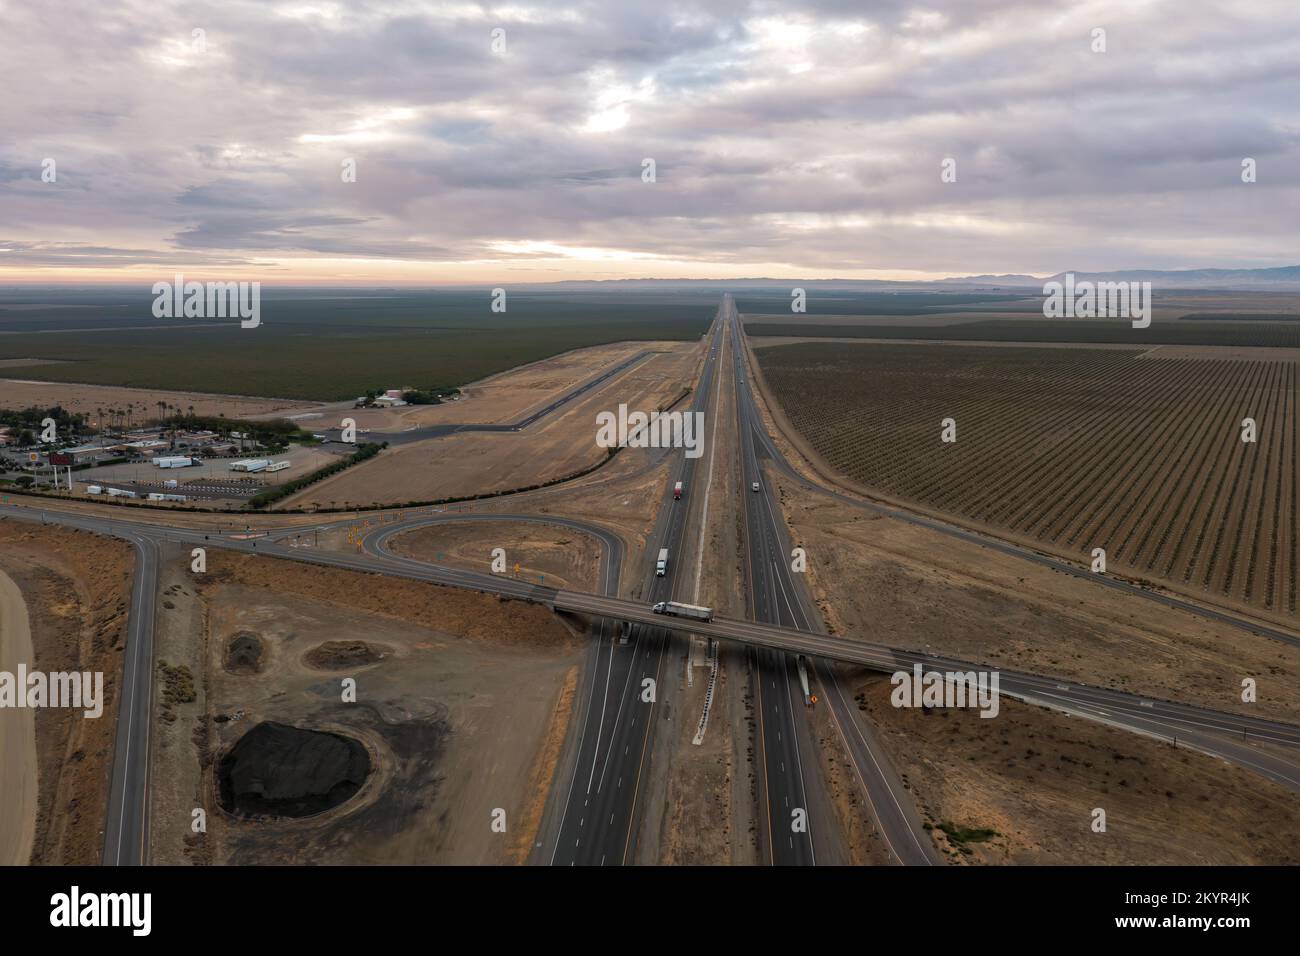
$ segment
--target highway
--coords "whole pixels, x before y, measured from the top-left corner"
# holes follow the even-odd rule
[[[804,711],[806,705],[798,676],[796,659],[783,651],[760,647],[752,650],[755,727],[754,753],[758,786],[760,850],[771,865],[816,865],[817,857],[815,839],[833,827],[815,746]],[[771,492],[757,458],[751,423],[751,408],[744,399],[743,345],[735,332],[734,304],[730,295],[724,297],[723,310],[733,346],[734,393],[733,400],[737,418],[740,465],[739,502],[743,510],[747,581],[746,596],[750,619],[805,631],[813,631],[801,588],[794,583],[783,530],[775,520]],[[804,827],[796,830],[793,814],[802,811]],[[817,789],[816,804],[809,799],[809,778]]]
[[[1295,727],[1272,721],[1241,717],[1052,679],[999,670],[1003,694],[1191,748],[1234,762],[1300,792],[1300,759],[1296,755],[1278,756],[1247,745],[1249,740],[1300,746]],[[755,401],[749,376],[740,385],[752,435],[761,456],[807,491],[827,495],[854,506],[923,527],[1067,573],[1093,583],[1225,623],[1252,634],[1300,646],[1300,636],[1119,579],[1098,574],[1041,553],[909,512],[853,497],[808,481],[785,460],[766,428]],[[903,862],[923,862],[915,856],[917,830],[915,812],[860,713],[845,694],[833,667],[819,659],[814,666],[832,707],[836,723],[851,750],[855,766],[891,852]],[[904,670],[919,662],[928,670],[967,672],[974,668],[969,662],[892,649],[873,662],[862,660],[858,662],[882,671]],[[729,318],[740,346],[738,362],[744,368],[744,328],[733,306]],[[934,859],[930,840],[924,839],[926,855]]]
[[[620,865],[634,862],[656,721],[665,691],[664,665],[669,649],[669,634],[659,617],[653,616],[631,627],[625,644],[611,638],[598,708],[593,700],[581,725],[576,762],[563,800],[557,837],[549,860],[554,865]],[[640,590],[643,605],[673,598],[685,552],[684,545],[690,512],[687,500],[675,501],[672,492],[673,483],[680,480],[688,490],[693,487],[697,459],[687,458],[682,450],[673,451],[671,474],[663,488],[654,528],[647,540]],[[716,362],[711,346],[706,352],[699,380],[688,412],[708,413]],[[665,576],[655,574],[654,561],[660,548],[667,548],[669,557]],[[708,336],[715,344],[722,329],[716,321]],[[654,699],[646,700],[646,681],[653,681]]]
[[[139,865],[148,859],[149,762],[152,719],[153,667],[153,628],[159,577],[160,551],[156,536],[130,531],[125,536],[135,549],[136,567],[134,576],[118,714],[104,840],[103,862],[107,865]]]
[[[394,556],[382,549],[382,541],[428,520],[419,515],[383,526],[369,542],[375,552],[360,554],[287,547],[284,541],[318,530],[348,526],[352,519],[284,529],[267,537],[250,539],[102,516],[38,509],[5,503],[0,514],[20,520],[58,524],[123,538],[135,544],[141,573],[135,579],[128,619],[128,637],[104,857],[106,863],[138,864],[147,858],[147,771],[152,660],[152,634],[158,546],[166,540],[273,556],[372,573],[381,573],[545,603],[561,611],[646,625],[638,634],[664,628],[850,663],[888,674],[919,662],[928,669],[966,672],[984,664],[908,651],[848,638],[798,631],[773,625],[717,618],[708,623],[678,620],[651,613],[647,601],[559,590],[500,576],[456,569]],[[1001,693],[1185,746],[1228,760],[1300,792],[1300,726],[1184,705],[1052,678],[1000,670]],[[604,856],[607,863],[611,845],[621,862],[631,849],[633,800],[628,796],[623,818],[605,826]],[[604,752],[612,758],[632,755],[631,744],[639,732],[644,753],[650,721],[630,720]],[[641,663],[636,682],[658,665],[653,656],[644,657],[630,644]],[[871,796],[883,826],[889,789]],[[536,515],[492,515],[494,519],[538,520]],[[1252,743],[1273,743],[1283,750],[1262,750]],[[471,516],[457,513],[441,520],[461,520]],[[841,730],[852,739],[857,733],[841,723]],[[595,744],[583,745],[588,755],[595,753]],[[855,762],[870,767],[870,755]],[[896,853],[905,844],[890,839]],[[626,691],[616,690],[626,705]],[[850,714],[857,709],[843,701]]]
[[[562,761],[556,778],[565,782],[553,789],[533,860],[554,865],[620,865],[634,860],[656,718],[660,705],[669,634],[657,616],[631,627],[625,641],[611,618],[593,615],[598,624],[597,639],[584,670],[576,741]],[[688,488],[693,484],[696,461],[675,450],[671,478],[665,484],[654,528],[647,541],[645,566],[639,581],[644,603],[672,597],[683,555],[689,512],[686,501],[673,501],[672,484],[680,479]],[[607,531],[574,521],[510,515],[501,517],[549,521],[599,536],[604,546],[603,594],[616,596],[623,557],[622,543]],[[423,571],[429,566],[394,556],[388,546],[391,537],[418,525],[467,517],[457,514],[376,529],[363,539],[363,548],[381,561],[408,561],[405,567]],[[715,359],[707,352],[690,410],[707,413]],[[653,558],[662,547],[671,555],[664,577],[654,574]],[[470,586],[502,582],[463,572],[456,581]],[[521,581],[520,593],[533,600],[547,591]],[[646,680],[656,684],[655,700],[642,699]],[[721,329],[716,325],[711,335],[716,339]],[[541,411],[554,410],[558,402]]]
[[[802,576],[792,570],[792,548],[772,485],[768,481],[762,463],[772,461],[773,451],[754,401],[746,367],[743,334],[732,296],[724,297],[726,324],[734,342],[735,398],[740,436],[745,514],[752,619],[819,634],[825,630]],[[778,851],[772,855],[771,863],[816,862],[812,832],[799,839],[788,833],[789,810],[783,805],[797,793],[800,806],[809,806],[801,753],[813,751],[807,720],[797,713],[805,708],[796,655],[759,649],[761,729],[766,781],[776,781],[768,796],[770,830]],[[884,844],[893,860],[908,865],[929,865],[938,859],[909,795],[855,704],[844,693],[834,670],[816,657],[805,660],[811,690],[819,682],[824,689],[820,697],[841,737]],[[809,807],[810,829],[819,822]],[[813,773],[818,773],[814,754]]]
[[[761,491],[746,508],[754,615],[770,620],[689,622],[652,614],[648,606],[655,600],[692,597],[678,592],[672,569],[681,564],[689,510],[671,501],[670,480],[648,550],[648,565],[659,545],[670,548],[670,575],[656,579],[648,569],[639,598],[617,597],[622,550],[616,536],[594,526],[550,516],[452,513],[433,519],[422,513],[386,525],[367,539],[364,555],[285,546],[290,538],[354,523],[351,518],[286,528],[253,539],[116,517],[129,511],[107,506],[88,514],[14,504],[0,504],[0,516],[76,527],[130,541],[136,556],[103,857],[105,863],[127,865],[147,861],[149,744],[152,706],[154,609],[161,543],[168,540],[257,553],[368,572],[389,574],[545,603],[559,610],[635,625],[625,646],[602,624],[585,674],[586,696],[569,784],[550,845],[553,863],[621,863],[633,859],[640,790],[657,705],[639,703],[641,681],[661,675],[668,633],[695,634],[809,658],[892,853],[902,862],[919,862],[906,834],[916,831],[910,801],[898,799],[896,781],[828,661],[836,661],[889,673],[920,663],[927,669],[965,672],[990,666],[816,632],[817,618],[789,578],[784,528],[761,477]],[[1221,757],[1300,792],[1300,726],[1176,703],[999,668],[1002,694]],[[432,520],[540,520],[593,533],[605,548],[603,594],[585,594],[393,556],[383,544],[393,535]],[[737,349],[739,406],[744,417],[746,480],[770,466],[814,492],[1059,570],[1089,581],[1225,623],[1250,633],[1297,645],[1300,637],[1255,621],[1086,570],[1041,553],[811,483],[790,467],[763,426]],[[738,316],[728,297],[724,321],[716,322],[692,409],[707,411],[718,345],[729,323],[735,343],[744,342]],[[803,753],[792,736],[762,750],[768,770],[783,762],[789,767],[785,783],[768,784],[769,794],[788,794],[798,801],[802,786],[794,778]],[[790,681],[795,679],[788,665],[774,670],[773,699],[764,704],[764,729],[794,713]],[[693,487],[695,460],[676,452],[673,478]],[[813,861],[812,841],[786,841],[789,862]],[[578,388],[587,390],[650,353],[642,353]],[[533,421],[577,395],[572,391],[529,418]],[[772,710],[784,692],[784,715],[769,721]],[[775,654],[763,666],[773,672]]]

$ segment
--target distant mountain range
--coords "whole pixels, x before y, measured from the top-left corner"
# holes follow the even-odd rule
[[[846,279],[777,279],[766,277],[734,279],[654,279],[578,280],[539,284],[538,289],[582,289],[617,288],[666,289],[674,287],[699,290],[788,289],[795,285],[809,288],[872,291],[917,291],[925,289],[950,288],[993,290],[1041,291],[1045,282],[1064,279],[1065,271],[1041,277],[1026,274],[976,275],[917,281]],[[1074,272],[1075,281],[1150,281],[1156,291],[1168,289],[1186,289],[1262,291],[1300,291],[1300,265],[1253,269],[1221,269],[1157,270],[1143,269],[1102,272]]]
[[[1293,266],[1253,269],[1131,270],[1104,272],[1074,272],[1075,281],[1148,281],[1158,288],[1248,289],[1273,289],[1279,291],[1300,289],[1300,265]],[[1032,287],[1041,289],[1045,282],[1064,279],[1065,272],[1046,277],[1018,274],[953,277],[942,280],[936,284],[968,287]]]

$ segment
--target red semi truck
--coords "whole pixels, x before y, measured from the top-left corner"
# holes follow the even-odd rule
[[[674,500],[678,500],[681,499],[683,490],[683,483],[679,481],[675,483],[673,491],[674,493]]]

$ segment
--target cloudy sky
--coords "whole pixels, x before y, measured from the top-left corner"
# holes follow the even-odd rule
[[[487,4],[420,0],[180,3],[163,0],[0,1],[0,281],[152,280],[182,269],[193,278],[419,284],[633,276],[918,278],[992,272],[1291,265],[1300,262],[1300,4],[1293,0],[1054,2],[853,0]],[[1242,159],[1255,160],[1257,182],[1242,183]],[[956,182],[942,181],[944,160],[955,160]],[[642,181],[646,159],[654,160],[655,182]]]

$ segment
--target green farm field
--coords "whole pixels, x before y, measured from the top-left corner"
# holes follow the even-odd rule
[[[627,340],[691,340],[703,334],[716,311],[716,297],[708,294],[518,293],[509,295],[507,313],[491,313],[489,292],[263,292],[260,327],[241,330],[236,320],[156,319],[150,312],[152,297],[138,290],[51,294],[26,290],[0,294],[0,362],[38,359],[15,368],[12,374],[25,379],[329,401],[351,398],[378,387],[453,388],[509,368],[577,348]]]

